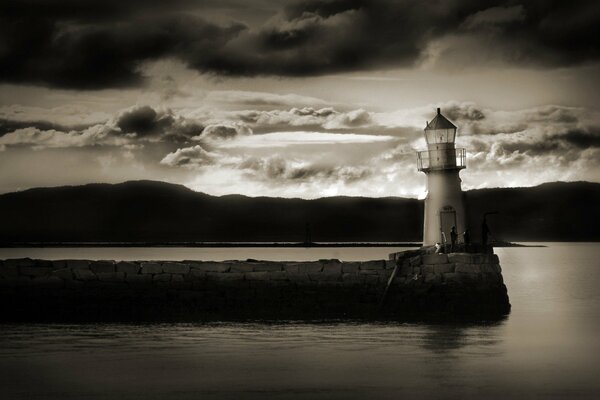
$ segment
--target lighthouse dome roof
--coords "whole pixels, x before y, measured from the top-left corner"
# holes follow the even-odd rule
[[[425,130],[430,130],[451,129],[457,129],[457,127],[444,116],[441,113],[439,108],[438,107],[436,117],[430,122],[428,122],[426,127]]]

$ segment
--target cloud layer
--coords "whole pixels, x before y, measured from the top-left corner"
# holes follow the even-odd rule
[[[186,184],[195,189],[213,194],[240,193],[250,195],[268,195],[292,197],[315,197],[339,194],[373,196],[407,195],[418,196],[424,191],[425,177],[416,170],[415,151],[424,148],[422,129],[426,120],[433,115],[434,105],[386,112],[358,109],[343,111],[332,108],[294,107],[286,109],[227,111],[207,108],[176,110],[139,105],[119,111],[104,121],[81,128],[63,129],[35,126],[19,127],[0,136],[0,187],[8,191],[20,159],[26,156],[30,164],[44,163],[49,169],[61,167],[64,157],[75,154],[87,155],[80,167],[89,169],[86,181],[140,179],[162,179]],[[591,109],[551,105],[516,111],[494,110],[466,102],[450,102],[441,105],[443,112],[459,126],[458,146],[467,148],[467,170],[462,173],[464,188],[527,186],[554,180],[581,180],[600,181],[600,114]],[[35,181],[36,168],[19,170],[18,175],[26,182]],[[9,125],[19,120],[7,119]],[[33,186],[45,185],[42,180]]]
[[[182,61],[191,69],[220,76],[312,76],[340,72],[397,67],[429,66],[447,68],[489,65],[552,67],[597,63],[600,56],[600,4],[593,0],[566,2],[537,1],[459,0],[437,2],[378,0],[304,0],[293,2],[261,2],[261,8],[242,2],[195,2],[177,0],[166,3],[141,1],[5,0],[0,6],[0,77],[1,81],[68,88],[95,89],[141,85],[144,81],[143,64],[161,59],[174,58]]]

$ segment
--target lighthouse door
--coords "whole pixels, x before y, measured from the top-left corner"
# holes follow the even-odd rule
[[[450,233],[453,226],[456,226],[456,211],[452,207],[446,206],[440,212],[440,218],[441,242],[445,244],[450,243],[451,239]]]

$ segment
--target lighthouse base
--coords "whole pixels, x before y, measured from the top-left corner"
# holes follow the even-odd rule
[[[386,308],[398,310],[416,311],[425,315],[452,318],[492,318],[505,315],[511,310],[507,289],[504,283],[498,256],[492,253],[465,253],[429,254],[427,247],[423,249],[390,254],[390,259],[395,261],[399,267],[391,289],[386,299]]]

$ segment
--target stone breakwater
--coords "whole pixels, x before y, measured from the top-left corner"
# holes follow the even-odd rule
[[[118,261],[8,259],[0,262],[0,321],[151,321],[160,320],[169,321],[218,319],[300,319],[358,318],[410,320],[431,317],[454,318],[495,318],[506,314],[510,307],[497,255],[491,254],[426,254],[422,249],[391,254],[390,259],[361,262],[343,262],[334,259],[309,262],[281,262],[252,260],[213,262],[186,260],[179,262],[148,261],[132,262]]]

